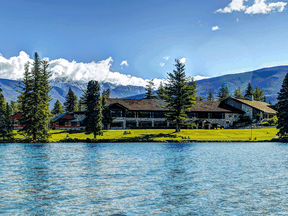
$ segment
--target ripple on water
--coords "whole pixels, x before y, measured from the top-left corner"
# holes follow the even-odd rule
[[[273,143],[201,143],[197,144],[153,143],[127,143],[93,144],[78,143],[74,144],[10,144],[0,145],[0,214],[73,214],[132,215],[136,214],[151,215],[191,214],[200,215],[223,215],[227,214],[244,215],[281,215],[288,212],[287,197],[288,158],[287,153],[287,144]]]

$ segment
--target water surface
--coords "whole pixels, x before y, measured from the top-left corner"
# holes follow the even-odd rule
[[[185,144],[165,143],[126,143],[92,144],[81,143],[71,144],[0,144],[0,214],[23,215],[77,214],[120,215],[226,215],[279,215],[288,214],[288,145],[281,143],[189,143]]]

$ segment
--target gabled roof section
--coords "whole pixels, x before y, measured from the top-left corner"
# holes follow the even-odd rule
[[[161,105],[163,106],[166,105],[165,101],[156,99],[121,99],[115,98],[117,99],[112,98],[108,98],[110,99],[107,99],[107,105],[118,104],[128,109],[128,110],[135,111],[168,111],[168,109],[162,108]]]
[[[195,106],[191,108],[191,112],[218,112],[231,113],[235,113],[244,114],[245,112],[229,105],[224,103],[222,103],[218,101],[196,101],[196,102]]]
[[[232,99],[233,99],[240,102],[245,104],[249,106],[264,112],[265,113],[275,114],[278,112],[272,108],[273,106],[265,102],[258,101],[254,101],[236,98],[232,97]]]
[[[18,119],[22,118],[22,114],[19,112],[15,114],[14,114],[11,119],[12,120]]]
[[[115,99],[111,98],[106,100],[108,105],[118,104],[126,108],[131,111],[169,111],[167,110],[169,109],[161,107],[166,105],[166,103],[164,100],[152,99]],[[191,108],[191,112],[216,112],[235,113],[244,113],[243,111],[235,108],[229,105],[221,103],[217,101],[196,101],[196,102],[195,106]]]

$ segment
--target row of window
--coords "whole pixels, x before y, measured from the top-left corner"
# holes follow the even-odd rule
[[[127,111],[125,116],[125,114],[122,110],[111,110],[112,117],[118,117],[137,118],[165,118],[165,112],[141,112]],[[191,112],[186,115],[190,118],[197,117],[195,118],[221,119],[225,119],[225,113],[213,112],[212,113],[206,112]]]

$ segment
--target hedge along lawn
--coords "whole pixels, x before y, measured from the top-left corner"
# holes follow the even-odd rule
[[[183,130],[176,134],[174,129],[146,129],[148,130],[140,129],[136,129],[134,130],[126,130],[129,134],[124,134],[124,130],[103,130],[103,136],[97,136],[97,139],[105,141],[110,140],[117,141],[118,139],[121,141],[125,140],[126,141],[136,142],[139,141],[177,141],[219,141],[250,141],[251,137],[251,129],[229,129],[215,130],[213,129],[209,130],[201,129],[187,130]],[[51,142],[58,142],[63,139],[70,138],[74,139],[75,138],[83,140],[87,138],[92,139],[94,138],[93,134],[87,135],[86,136],[85,131],[75,131],[55,130],[51,130],[50,132],[52,136],[49,140]],[[279,131],[275,128],[264,128],[262,129],[252,129],[252,141],[269,141],[274,138],[277,138],[276,134]],[[14,131],[16,134],[15,138],[23,139],[24,137],[17,133],[17,131]]]

